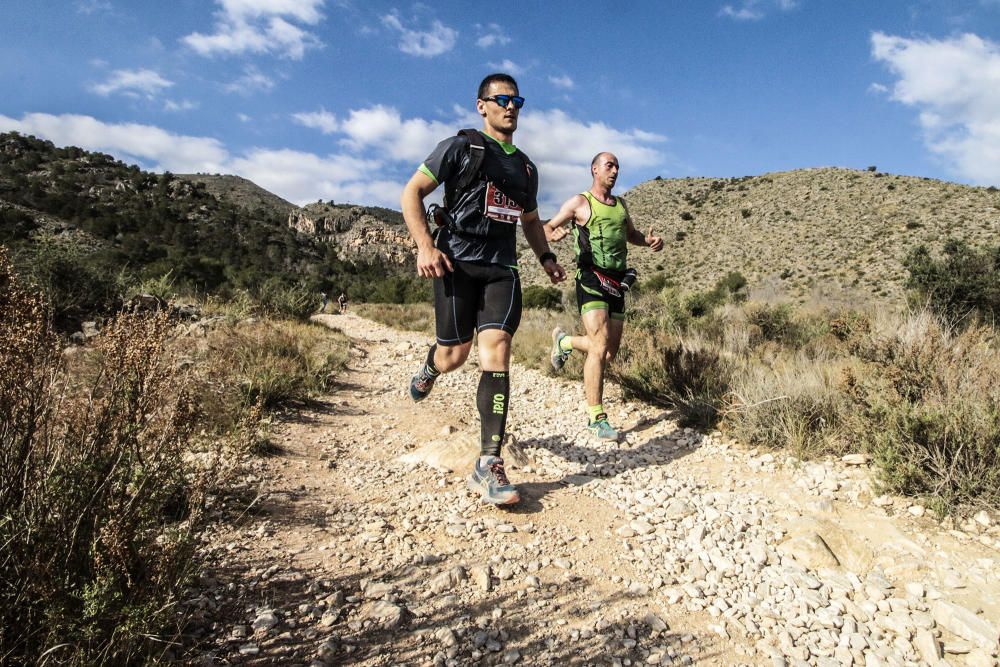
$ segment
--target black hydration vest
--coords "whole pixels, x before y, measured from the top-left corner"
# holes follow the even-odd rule
[[[530,189],[532,180],[530,161],[519,149],[507,157],[517,161],[524,170],[524,186],[507,178],[501,166],[489,163],[497,157],[487,157],[486,140],[477,129],[462,129],[456,135],[466,138],[469,145],[467,153],[463,160],[458,178],[446,180],[443,207],[431,213],[438,225],[446,226],[451,232],[467,238],[512,238],[516,233],[516,220],[504,220],[515,216],[501,212],[510,209],[509,203],[513,201],[522,212],[531,199]]]

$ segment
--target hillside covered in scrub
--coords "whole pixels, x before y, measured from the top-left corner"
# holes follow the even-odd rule
[[[632,189],[625,196],[636,223],[642,229],[655,228],[668,242],[662,256],[640,251],[632,254],[647,271],[661,266],[681,284],[707,288],[729,271],[741,271],[756,292],[801,300],[814,295],[837,301],[902,303],[907,275],[902,262],[912,248],[922,244],[939,251],[948,238],[964,240],[975,246],[992,242],[1000,232],[1000,192],[995,188],[983,188],[921,178],[838,168],[819,168],[729,179],[696,178],[651,180]]]
[[[37,138],[11,133],[0,134],[0,243],[11,248],[17,265],[28,268],[38,283],[95,284],[86,291],[108,295],[122,291],[122,285],[167,279],[178,291],[231,294],[234,290],[259,291],[265,285],[297,288],[317,296],[320,291],[346,290],[352,298],[398,301],[415,280],[405,266],[406,256],[390,261],[374,252],[362,255],[338,244],[339,238],[303,233],[289,225],[289,211],[279,198],[240,178],[242,188],[222,187],[218,178],[195,183],[169,173],[152,174],[107,155],[71,147],[61,148]],[[256,193],[250,202],[234,200],[234,196],[249,189]],[[92,303],[84,308],[100,311],[102,304]]]
[[[751,292],[763,298],[802,301],[815,297],[830,303],[882,303],[902,305],[907,274],[902,262],[913,248],[924,244],[936,255],[949,239],[963,240],[974,246],[991,243],[1000,232],[1000,191],[923,178],[839,168],[815,168],[736,178],[700,178],[656,179],[640,184],[623,194],[637,227],[646,232],[651,226],[666,242],[663,253],[655,254],[640,248],[630,247],[630,262],[640,270],[640,281],[659,271],[682,289],[707,289],[732,271],[746,276]],[[548,284],[543,274],[531,262],[521,261],[527,284]],[[572,265],[572,243],[566,240],[554,248],[565,266]],[[524,243],[522,253],[530,252]]]

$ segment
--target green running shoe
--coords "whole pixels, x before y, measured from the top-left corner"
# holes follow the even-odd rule
[[[564,366],[572,351],[563,351],[560,346],[561,341],[567,334],[558,326],[552,330],[552,347],[550,353],[550,361],[555,371],[560,371]]]
[[[598,438],[602,440],[612,440],[617,441],[619,438],[619,432],[614,429],[609,423],[606,414],[600,413],[594,421],[588,424],[589,430]]]
[[[517,488],[509,482],[505,472],[502,458],[490,456],[482,467],[478,458],[472,473],[467,483],[470,490],[481,495],[484,502],[500,505],[516,504],[519,500],[519,494]]]

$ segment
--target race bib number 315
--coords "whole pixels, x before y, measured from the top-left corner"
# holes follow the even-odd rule
[[[494,221],[512,224],[517,223],[523,211],[522,207],[506,195],[491,182],[487,182],[487,187],[485,197],[485,206],[484,215]]]

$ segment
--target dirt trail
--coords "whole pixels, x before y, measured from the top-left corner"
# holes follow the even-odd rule
[[[426,336],[399,332],[350,314],[314,318],[354,339],[351,362],[336,391],[318,406],[285,421],[275,432],[280,451],[245,480],[247,496],[229,500],[238,511],[207,537],[202,553],[210,568],[196,605],[205,625],[194,660],[207,664],[357,665],[768,664],[994,664],[1000,606],[1000,534],[988,515],[950,533],[897,499],[872,497],[868,469],[832,461],[805,464],[678,428],[668,415],[648,405],[624,402],[610,387],[611,420],[626,432],[621,444],[592,442],[581,427],[580,385],[514,365],[509,429],[517,443],[505,451],[510,476],[522,491],[522,502],[511,510],[484,505],[465,489],[465,464],[479,436],[473,401],[478,375],[473,365],[441,378],[428,400],[416,405],[407,397],[406,384],[426,353]]]

